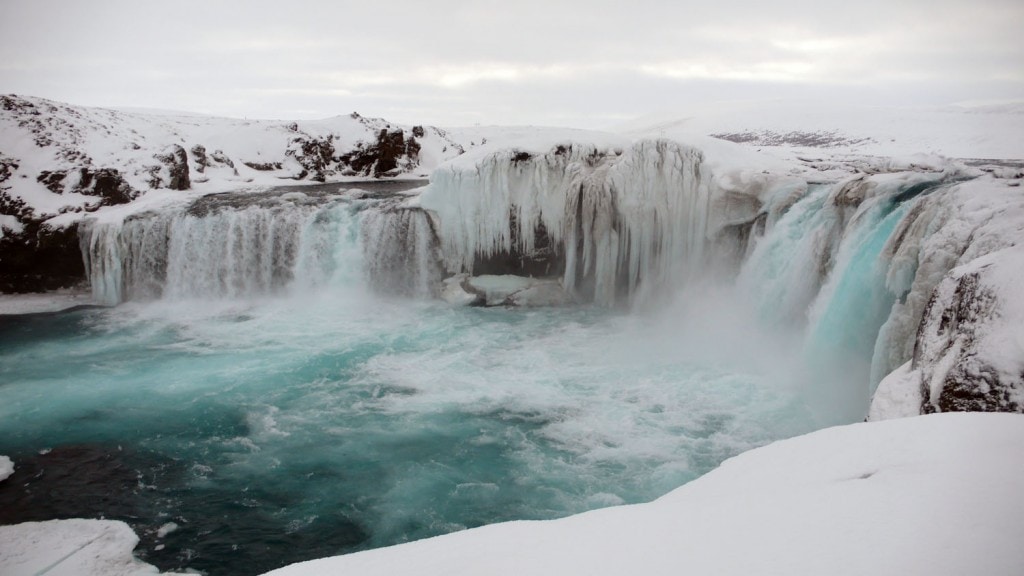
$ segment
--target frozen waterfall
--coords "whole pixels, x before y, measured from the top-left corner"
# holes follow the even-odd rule
[[[644,141],[624,150],[601,150],[594,146],[561,145],[541,155],[509,150],[490,155],[476,164],[453,163],[436,171],[422,198],[422,206],[438,215],[440,241],[449,273],[479,273],[489,259],[516,254],[521,261],[543,256],[560,263],[549,275],[563,277],[564,289],[605,305],[657,288],[679,283],[687,276],[698,275],[705,263],[711,197],[710,180],[703,170],[700,150],[667,141]]]

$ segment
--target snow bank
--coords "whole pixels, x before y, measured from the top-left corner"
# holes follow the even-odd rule
[[[753,450],[725,462],[720,468],[649,504],[603,509],[555,521],[500,524],[378,550],[296,564],[268,573],[277,576],[308,576],[324,574],[514,575],[525,574],[812,574],[849,575],[960,574],[1016,575],[1024,564],[1024,550],[1018,544],[1024,528],[1024,502],[1017,483],[1024,472],[1024,419],[1021,415],[958,413],[935,415],[832,428]]]
[[[97,304],[90,294],[71,291],[65,292],[55,292],[39,294],[8,294],[0,295],[0,315],[34,314],[35,313],[56,312],[77,306]]]
[[[0,526],[0,574],[7,576],[36,576],[44,574],[48,576],[135,576],[159,574],[158,568],[133,558],[132,551],[138,542],[138,538],[128,525],[119,521],[73,519],[42,522],[31,522],[8,526]]]

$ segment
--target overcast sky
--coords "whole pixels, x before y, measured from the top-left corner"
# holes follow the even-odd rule
[[[745,1],[559,0],[305,1],[0,0],[0,92],[34,95],[85,105],[165,108],[240,117],[298,119],[327,117],[354,111],[399,122],[447,125],[490,124],[531,124],[600,127],[649,113],[679,112],[722,100],[819,99],[899,105],[929,105],[967,101],[1024,99],[1024,0],[815,0]]]

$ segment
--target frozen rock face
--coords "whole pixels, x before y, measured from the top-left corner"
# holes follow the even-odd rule
[[[1018,244],[1024,225],[1024,207],[1019,194],[1019,180],[985,176],[953,186],[918,201],[899,224],[885,249],[890,259],[884,283],[898,296],[875,342],[873,380],[882,380],[872,402],[870,420],[936,411],[957,410],[1021,411],[1022,401],[1015,395],[1020,386],[1022,368],[1014,367],[1024,355],[1024,338],[1007,323],[1012,318],[1024,319],[1024,313],[1019,311],[1020,281],[1011,280],[1012,272],[1021,268]]]
[[[1024,247],[1017,246],[980,258],[968,265],[956,269],[939,284],[928,304],[917,338],[913,367],[920,372],[922,412],[979,411],[1024,412],[1024,307],[1020,295],[1024,274]]]

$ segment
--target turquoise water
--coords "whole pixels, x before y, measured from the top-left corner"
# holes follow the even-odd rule
[[[607,505],[650,500],[710,470],[727,457],[760,444],[816,428],[783,373],[756,353],[733,358],[726,343],[748,340],[751,351],[758,347],[747,327],[709,315],[707,306],[679,306],[653,316],[620,314],[598,309],[521,310],[452,308],[436,302],[382,299],[355,290],[251,301],[162,301],[53,315],[7,318],[0,327],[0,451],[22,462],[63,447],[88,447],[111,456],[137,478],[116,501],[90,515],[127,519],[144,538],[137,554],[164,568],[193,568],[215,574],[252,574],[298,560],[392,544],[503,520],[552,518]],[[160,539],[154,531],[170,521],[179,528]],[[678,330],[689,315],[692,332]]]

